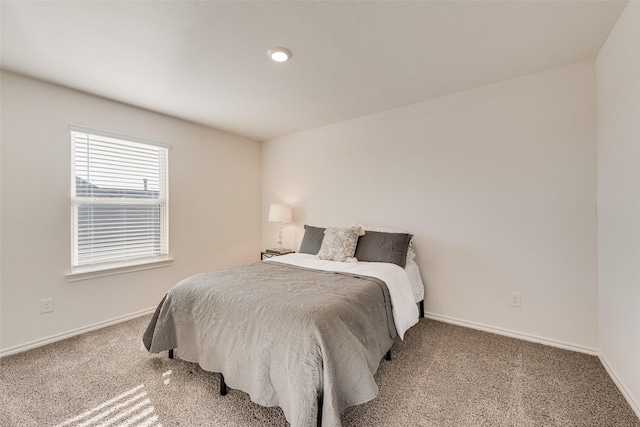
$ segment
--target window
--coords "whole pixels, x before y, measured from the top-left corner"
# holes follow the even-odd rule
[[[169,146],[94,130],[71,127],[72,151],[72,274],[80,272],[114,269],[168,260],[168,152]]]

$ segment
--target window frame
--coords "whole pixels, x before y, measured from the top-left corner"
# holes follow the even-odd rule
[[[68,280],[72,281],[161,267],[170,265],[173,260],[170,256],[169,247],[169,153],[171,145],[116,133],[79,126],[69,125],[69,132],[71,144],[71,272],[66,275]],[[129,197],[108,200],[107,198],[79,196],[76,193],[76,133],[86,134],[90,137],[93,136],[118,140],[127,143],[141,144],[166,150],[163,167],[159,175],[159,195],[158,200]],[[129,259],[114,261],[105,261],[87,264],[79,263],[78,259],[79,247],[78,221],[79,217],[78,210],[81,204],[106,204],[123,206],[128,205],[158,205],[160,212],[160,254],[154,256],[134,257]]]

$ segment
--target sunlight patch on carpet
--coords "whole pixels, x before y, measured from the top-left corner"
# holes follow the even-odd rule
[[[162,376],[164,379],[164,384],[167,385],[170,383],[170,376],[172,372],[172,370],[168,370],[162,374]]]
[[[81,427],[135,426],[142,427],[163,427],[157,422],[158,418],[144,388],[144,384],[141,384],[75,417],[66,420],[54,427],[64,427],[68,426]]]

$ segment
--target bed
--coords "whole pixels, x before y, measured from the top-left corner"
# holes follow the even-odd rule
[[[199,364],[204,370],[221,373],[221,392],[228,386],[248,393],[252,401],[264,406],[279,406],[292,427],[340,426],[340,415],[347,407],[364,403],[376,397],[378,389],[373,376],[385,355],[389,356],[392,343],[418,321],[417,301],[424,293],[411,278],[408,250],[410,235],[405,236],[406,248],[393,255],[400,263],[377,261],[380,250],[389,252],[394,246],[388,242],[368,253],[360,251],[361,258],[375,261],[356,260],[354,248],[349,248],[343,238],[340,245],[348,250],[336,249],[327,254],[327,234],[307,227],[299,253],[278,256],[253,264],[199,274],[181,281],[168,292],[158,306],[143,337],[144,344],[150,352],[174,351],[181,359]],[[343,228],[361,233],[361,249],[366,246],[365,234],[375,237],[375,232],[356,227]],[[318,240],[309,249],[310,239],[313,233]]]

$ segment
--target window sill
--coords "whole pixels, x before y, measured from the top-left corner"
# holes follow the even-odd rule
[[[71,273],[66,274],[67,280],[72,282],[107,276],[108,276],[163,267],[171,265],[174,259],[166,257],[165,258],[127,262],[109,264],[98,267],[79,267],[73,268]]]

